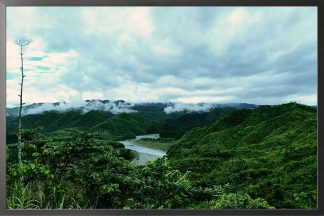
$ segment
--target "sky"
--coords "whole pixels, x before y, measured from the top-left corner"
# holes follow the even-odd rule
[[[279,104],[293,101],[310,105],[317,105],[317,7],[311,7],[7,7],[7,107],[19,105],[20,59],[18,47],[15,42],[18,38],[32,38],[33,43],[24,48],[24,60],[25,78],[23,99],[26,104],[41,102],[54,102],[63,101],[73,103],[88,99],[124,100],[132,103],[151,102],[210,103],[228,103]]]

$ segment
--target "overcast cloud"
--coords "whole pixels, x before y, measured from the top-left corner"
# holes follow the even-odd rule
[[[260,104],[277,104],[293,101],[310,105],[317,105],[317,7],[212,7],[208,8],[180,7],[176,8],[160,7],[117,7],[109,8],[81,7],[77,8],[41,7],[8,7],[7,12],[7,106],[13,106],[19,104],[19,51],[14,41],[22,36],[27,36],[35,41],[25,50],[25,65],[26,73],[24,99],[25,103],[62,101],[73,102],[88,99],[103,99],[116,100],[120,99],[130,102],[148,102],[219,103],[240,102]]]

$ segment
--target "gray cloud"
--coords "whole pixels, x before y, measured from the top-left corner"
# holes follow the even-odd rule
[[[130,8],[123,9],[57,8],[37,8],[34,16],[45,17],[47,28],[37,25],[28,31],[45,42],[45,52],[67,52],[74,49],[79,55],[76,65],[70,68],[59,77],[61,83],[78,92],[90,91],[99,92],[107,99],[132,99],[134,103],[139,98],[157,101],[178,101],[182,98],[199,97],[203,99],[215,97],[215,101],[223,97],[219,102],[280,103],[295,99],[300,102],[311,104],[316,103],[317,79],[317,12],[315,7],[281,8],[264,7],[258,8],[217,7],[213,8],[163,8],[139,9],[134,14]],[[10,7],[8,22],[16,23],[15,9]],[[9,27],[9,40],[19,33]],[[307,101],[299,98],[308,98]]]

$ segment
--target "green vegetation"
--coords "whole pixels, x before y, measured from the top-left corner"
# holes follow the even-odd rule
[[[83,113],[78,110],[72,110],[67,112],[47,111],[41,114],[37,114],[27,115],[23,117],[24,129],[33,129],[39,127],[43,128],[43,133],[59,135],[64,137],[66,131],[77,130],[83,130],[91,132],[100,132],[106,139],[115,140],[114,141],[133,138],[137,135],[152,133],[157,133],[160,123],[141,116],[135,113],[125,113],[114,115],[112,113],[101,111],[91,111],[87,113]],[[7,118],[7,143],[17,143],[17,134],[18,122],[16,118]]]
[[[7,182],[8,208],[127,208],[190,208],[202,204],[213,209],[219,199],[225,207],[235,206],[241,200],[226,198],[229,185],[206,188],[192,186],[192,180],[188,178],[189,172],[181,172],[172,168],[166,158],[160,159],[142,166],[134,166],[129,162],[134,159],[132,152],[106,143],[96,142],[95,138],[96,134],[90,134],[82,132],[75,132],[72,137],[62,141],[56,141],[49,137],[42,135],[36,130],[24,130],[22,134],[24,142],[21,147],[23,162],[18,163],[8,159]],[[263,199],[252,199],[240,205],[245,208],[265,208],[269,207]]]
[[[237,109],[229,107],[225,107],[223,108],[213,108],[208,112],[188,112],[184,111],[171,113],[165,120],[161,126],[160,132],[160,136],[164,138],[172,138],[179,139],[183,135],[189,130],[195,127],[200,126],[211,124],[214,120],[227,115]]]
[[[93,111],[85,114],[75,110],[64,113],[54,112],[24,116],[23,143],[20,147],[22,152],[22,163],[17,162],[17,144],[7,145],[7,208],[116,208],[127,209],[202,208],[206,209],[229,208],[316,208],[317,170],[316,164],[317,142],[317,109],[293,103],[275,106],[261,106],[256,109],[246,109],[236,110],[229,108],[217,108],[213,114],[179,112],[166,116],[162,114],[155,118],[149,116],[161,111],[157,105],[151,114],[149,109],[142,113],[114,114],[98,111]],[[164,132],[167,125],[174,126],[167,131],[180,130],[184,134],[178,138],[171,133],[157,140],[148,139],[138,140],[137,144],[145,147],[167,151],[167,156],[136,167],[132,162],[138,154],[125,148],[118,140],[133,138],[137,135]],[[14,141],[16,131],[15,118],[8,118],[8,136]]]
[[[193,129],[187,133],[174,145],[168,150],[168,156],[173,167],[182,171],[190,170],[195,181],[193,185],[206,186],[230,183],[235,190],[245,192],[254,198],[260,197],[264,198],[273,206],[277,208],[316,208],[317,174],[316,156],[317,148],[317,116],[316,109],[293,103],[276,106],[262,106],[254,110],[239,110],[217,121],[213,125]]]
[[[119,140],[126,139],[134,138],[137,135],[143,134],[147,134],[157,132],[158,128],[158,123],[149,119],[133,114],[129,114],[124,113],[117,115],[110,118],[103,122],[93,127],[92,130],[97,131],[106,131],[117,136],[119,136]]]

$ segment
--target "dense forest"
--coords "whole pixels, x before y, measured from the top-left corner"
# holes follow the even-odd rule
[[[228,208],[316,208],[317,204],[317,108],[294,103],[274,106],[260,106],[256,108],[234,107],[216,107],[204,112],[193,112],[185,111],[165,113],[162,106],[158,104],[134,107],[137,112],[114,114],[106,111],[94,110],[85,113],[77,109],[66,111],[51,111],[23,116],[22,144],[17,147],[17,118],[12,115],[7,117],[7,208],[93,208],[144,209],[193,208],[213,209]],[[139,157],[139,153],[126,148],[120,141],[132,139],[142,134],[159,134],[159,139],[145,139],[138,141],[138,145],[159,149],[166,152],[164,156],[140,165],[132,163]],[[17,156],[18,147],[22,152],[22,162],[18,163]]]

